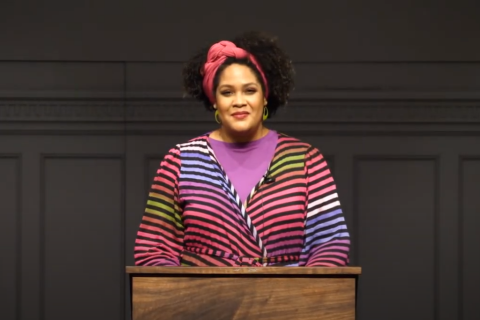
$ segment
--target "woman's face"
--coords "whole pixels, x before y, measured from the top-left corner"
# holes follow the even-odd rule
[[[232,64],[224,69],[219,78],[219,83],[215,93],[216,97],[216,106],[222,126],[230,135],[248,135],[254,137],[257,133],[261,132],[263,111],[266,103],[261,85],[253,72],[248,66],[237,64]]]

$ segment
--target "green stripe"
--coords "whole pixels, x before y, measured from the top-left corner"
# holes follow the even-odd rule
[[[299,165],[303,165],[303,163],[304,155],[296,155],[294,156],[290,156],[283,159],[277,162],[271,167],[272,171],[276,168],[281,165],[285,162],[296,161],[300,162]]]
[[[176,213],[175,212],[174,209],[170,206],[166,205],[161,202],[150,200],[148,200],[147,203],[147,205],[153,206],[159,208],[172,214]]]
[[[153,209],[149,208],[145,208],[145,212],[157,215],[173,223],[178,227],[176,228],[182,229],[184,228],[183,224],[178,221],[181,221],[180,215],[178,213],[171,211],[173,210],[168,210],[169,212],[173,212],[173,216],[167,212],[160,211]],[[151,204],[150,201],[147,203]]]
[[[272,175],[276,175],[286,170],[294,168],[300,168],[298,169],[304,168],[304,163],[300,163],[296,162],[298,163],[294,163],[286,165],[282,167],[277,170],[273,170],[272,173]]]

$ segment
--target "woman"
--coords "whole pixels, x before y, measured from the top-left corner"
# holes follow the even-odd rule
[[[263,122],[274,114],[278,107],[285,104],[293,87],[293,68],[290,60],[273,39],[257,32],[248,32],[231,41],[221,41],[200,52],[187,63],[183,72],[186,91],[193,97],[203,102],[207,108],[215,111],[215,119],[219,124],[219,128],[171,148],[160,164],[150,190],[145,212],[137,235],[134,256],[136,265],[143,266],[345,266],[349,260],[349,235],[336,191],[336,186],[325,159],[318,149],[304,142],[267,128]]]

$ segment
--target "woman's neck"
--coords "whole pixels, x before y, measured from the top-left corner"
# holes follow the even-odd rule
[[[211,138],[225,142],[234,143],[243,143],[252,141],[260,139],[264,137],[268,132],[268,128],[261,126],[259,129],[252,133],[248,132],[244,133],[245,134],[235,132],[234,134],[230,132],[223,127],[220,128],[212,132],[210,135]]]

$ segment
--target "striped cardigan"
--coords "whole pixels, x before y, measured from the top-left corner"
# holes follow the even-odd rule
[[[278,132],[278,141],[273,158],[267,171],[254,188],[243,204],[217,159],[208,141],[208,135],[203,135],[171,148],[160,164],[150,190],[144,214],[137,233],[134,252],[135,264],[139,266],[343,266],[349,263],[350,239],[334,181],[325,159],[319,150],[299,140]]]

